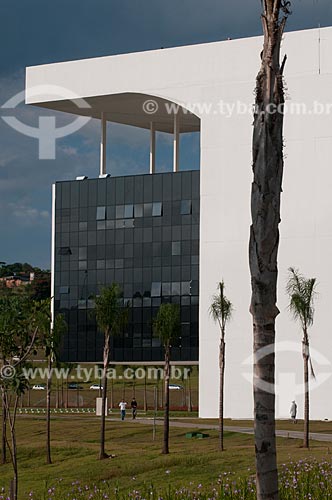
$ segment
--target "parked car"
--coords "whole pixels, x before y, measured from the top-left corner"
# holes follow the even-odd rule
[[[33,385],[32,389],[35,390],[46,390],[46,388],[45,384],[36,384],[34,385]]]
[[[169,389],[172,390],[182,390],[183,388],[183,386],[176,384],[169,384]]]
[[[92,384],[90,387],[90,389],[95,390],[103,389],[103,387],[98,384]]]
[[[68,389],[72,389],[81,390],[83,389],[83,386],[81,386],[76,382],[70,382],[72,383],[68,383]]]

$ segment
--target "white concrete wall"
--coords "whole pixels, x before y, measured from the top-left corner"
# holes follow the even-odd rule
[[[319,61],[319,30],[287,34],[282,49],[288,56],[285,74],[289,103],[297,102],[306,104],[309,114],[285,115],[285,169],[283,187],[281,236],[279,260],[279,307],[281,313],[277,320],[277,393],[276,410],[279,417],[288,417],[291,399],[296,398],[300,416],[303,412],[302,379],[301,333],[299,326],[292,321],[288,312],[285,291],[287,269],[291,266],[299,267],[307,277],[317,277],[319,294],[316,301],[315,323],[312,329],[311,344],[313,351],[313,362],[319,387],[311,392],[311,418],[332,418],[332,402],[329,397],[332,389],[332,339],[329,329],[329,309],[332,298],[330,283],[332,278],[332,211],[331,194],[332,174],[330,168],[332,149],[332,113],[321,115],[312,114],[314,100],[324,103],[332,103],[332,85],[331,64],[327,57],[328,47],[332,48],[332,29],[321,32],[321,56]],[[248,263],[248,247],[250,216],[251,151],[252,117],[243,115],[235,115],[228,119],[219,115],[203,117],[202,124],[201,181],[201,195],[200,340],[200,416],[205,417],[218,416],[218,332],[207,313],[218,279],[224,278],[227,288],[227,294],[234,304],[235,312],[227,331],[225,415],[229,417],[252,417],[253,409],[250,365],[243,364],[250,354],[252,347],[252,334],[251,317],[248,311],[250,300],[250,281]],[[254,79],[258,69],[258,62],[253,60],[251,51],[260,48],[249,43],[241,45],[241,51],[233,53],[233,59],[243,71],[235,80],[204,89],[205,93],[217,100],[253,102]]]
[[[250,281],[248,263],[248,246],[250,214],[252,114],[233,113],[229,118],[219,112],[218,101],[234,105],[237,101],[248,104],[254,102],[255,77],[259,68],[262,38],[231,41],[49,65],[27,69],[27,102],[32,103],[53,100],[54,96],[29,97],[29,89],[36,85],[57,85],[68,89],[68,98],[72,91],[81,97],[98,96],[126,92],[139,92],[162,97],[181,104],[206,103],[213,108],[206,114],[197,108],[193,110],[201,119],[201,231],[200,254],[200,417],[216,417],[218,410],[218,330],[209,317],[208,309],[218,281],[225,279],[227,294],[234,304],[234,317],[227,330],[226,358],[225,417],[252,417],[252,387],[243,374],[250,380],[251,367],[242,363],[251,355],[252,337],[251,317],[248,311],[250,300]],[[279,265],[279,306],[281,313],[277,321],[277,415],[287,417],[291,399],[296,398],[301,416],[304,402],[294,386],[302,383],[301,333],[298,326],[290,319],[284,290],[288,266],[298,267],[305,275],[317,277],[319,293],[311,339],[312,349],[316,350],[314,365],[318,381],[328,378],[311,396],[311,418],[332,418],[332,401],[329,397],[332,389],[332,336],[329,312],[332,302],[332,267],[330,262],[332,254],[332,207],[331,198],[332,112],[322,115],[287,114],[285,121],[285,166]],[[332,27],[286,34],[282,50],[288,57],[285,73],[288,90],[288,102],[304,102],[310,111],[314,101],[332,102]]]

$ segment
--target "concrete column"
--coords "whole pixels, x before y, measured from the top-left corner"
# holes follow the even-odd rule
[[[179,170],[179,160],[180,160],[179,156],[180,150],[179,145],[180,131],[180,127],[179,112],[177,111],[174,116],[174,127],[173,148],[173,172],[178,172]]]
[[[100,176],[102,176],[106,175],[106,115],[103,111],[101,114],[101,131],[100,152]]]
[[[155,172],[155,159],[156,147],[155,149],[156,137],[155,125],[152,121],[150,124],[150,174],[154,174]]]

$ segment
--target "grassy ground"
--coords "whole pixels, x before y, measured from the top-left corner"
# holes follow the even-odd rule
[[[208,485],[216,481],[220,473],[232,471],[237,476],[246,476],[254,470],[254,460],[253,437],[236,433],[225,433],[226,452],[222,453],[218,452],[218,437],[216,431],[208,431],[210,437],[206,439],[189,439],[185,437],[186,430],[190,430],[190,421],[187,429],[171,428],[170,452],[168,456],[161,455],[162,427],[156,428],[156,440],[152,441],[152,426],[136,424],[129,420],[107,422],[106,442],[108,452],[115,454],[115,458],[98,462],[99,418],[85,415],[67,415],[52,418],[52,438],[53,464],[49,466],[45,465],[45,417],[18,416],[17,431],[19,458],[20,489],[19,500],[26,500],[31,489],[40,497],[57,478],[62,478],[62,483],[70,485],[74,480],[80,480],[89,484],[106,480],[114,487],[118,485],[122,491],[134,488],[140,489],[151,482],[157,487],[163,488],[169,484],[176,486],[188,485],[192,482]],[[310,451],[302,449],[300,441],[291,439],[278,439],[279,454],[278,459],[280,463],[312,457],[320,459],[329,455],[328,444],[313,442]],[[12,475],[10,463],[0,468],[0,487],[7,486]]]

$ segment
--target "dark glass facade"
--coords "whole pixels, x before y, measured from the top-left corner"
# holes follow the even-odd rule
[[[161,303],[166,302],[178,303],[181,307],[181,339],[178,346],[173,346],[172,359],[178,361],[198,361],[199,255],[199,171],[184,172],[68,181],[56,183],[55,224],[55,311],[64,314],[68,324],[68,331],[63,341],[61,358],[65,361],[80,362],[89,361],[94,362],[102,360],[103,334],[97,331],[93,313],[93,298],[105,286],[117,281],[123,293],[123,303],[130,306],[129,321],[121,334],[112,340],[111,360],[121,362],[162,361],[163,353],[159,340],[152,335],[152,321]]]

